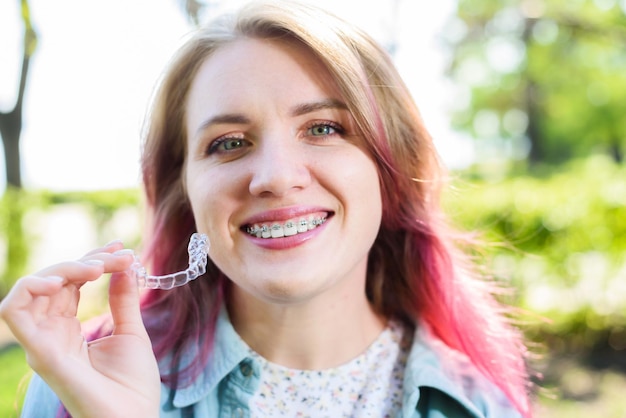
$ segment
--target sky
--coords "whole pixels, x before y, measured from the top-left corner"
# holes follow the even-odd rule
[[[166,63],[191,28],[176,0],[54,0],[30,0],[33,23],[39,35],[38,48],[33,59],[26,93],[22,137],[22,174],[24,187],[60,191],[126,188],[139,186],[139,159],[141,126],[153,87]],[[452,167],[461,166],[471,159],[472,149],[468,142],[450,130],[446,113],[453,91],[444,76],[446,51],[439,39],[454,8],[454,0],[407,0],[368,2],[357,0],[310,0],[357,24],[384,44],[394,35],[398,42],[395,61],[415,99],[446,163]],[[19,0],[0,1],[0,110],[6,111],[13,107],[20,67],[22,28],[18,12]],[[219,10],[235,8],[246,0],[228,0]],[[0,162],[0,188],[4,189],[4,158]]]

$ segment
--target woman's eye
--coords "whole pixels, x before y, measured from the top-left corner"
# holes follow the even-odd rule
[[[344,132],[340,126],[333,123],[324,123],[320,124],[317,124],[310,127],[308,131],[310,135],[315,136],[326,136],[338,134],[343,134]]]
[[[209,145],[207,152],[209,155],[215,153],[223,152],[227,152],[239,149],[244,147],[247,145],[247,141],[242,138],[222,138],[216,140]]]
[[[325,125],[319,125],[312,128],[311,129],[311,133],[316,136],[333,134],[334,130],[331,126]]]
[[[244,145],[243,144],[243,140],[241,139],[231,139],[223,142],[223,148],[226,150],[230,150],[234,149],[239,148]]]

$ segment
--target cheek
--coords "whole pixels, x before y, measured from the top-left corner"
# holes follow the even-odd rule
[[[226,238],[223,236],[231,233],[230,217],[237,209],[245,182],[242,178],[241,172],[224,166],[208,166],[204,167],[200,164],[192,164],[187,170],[187,193],[198,228],[202,228],[210,235],[215,235],[221,242]]]
[[[323,173],[326,188],[338,197],[345,211],[349,225],[357,224],[363,239],[369,239],[371,234],[377,234],[382,218],[382,197],[379,177],[376,165],[366,154],[359,150],[354,150],[350,154],[334,160],[331,164],[325,164],[319,173]]]
[[[355,164],[344,164],[345,170],[343,174],[343,178],[348,180],[346,189],[355,201],[359,201],[365,204],[373,210],[377,209],[381,207],[381,194],[380,183],[377,169],[374,163],[366,156],[362,154],[359,158],[354,160]]]
[[[213,207],[217,202],[215,197],[220,195],[219,182],[215,182],[213,176],[209,175],[208,170],[203,170],[193,164],[187,168],[185,173],[186,181],[187,196],[191,205],[192,209],[198,228],[206,229],[209,225],[210,220],[208,215],[216,212]]]

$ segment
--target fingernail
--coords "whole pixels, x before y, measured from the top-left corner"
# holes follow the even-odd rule
[[[64,278],[59,276],[48,276],[44,278],[49,281],[58,282],[63,282],[64,280]]]
[[[111,241],[106,244],[105,243],[105,247],[113,246],[114,245],[123,243],[122,242],[122,240],[118,239],[116,239]]]
[[[101,260],[95,259],[90,259],[92,260],[87,260],[83,261],[84,264],[92,266],[103,266],[104,264],[105,263]]]
[[[130,255],[134,255],[134,251],[131,249],[123,249],[114,252],[113,255],[120,256]]]

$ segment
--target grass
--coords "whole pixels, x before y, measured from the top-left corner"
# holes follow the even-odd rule
[[[17,418],[23,401],[23,397],[30,372],[29,366],[27,365],[23,351],[17,344],[11,344],[1,348],[0,349],[0,417],[7,418]]]

